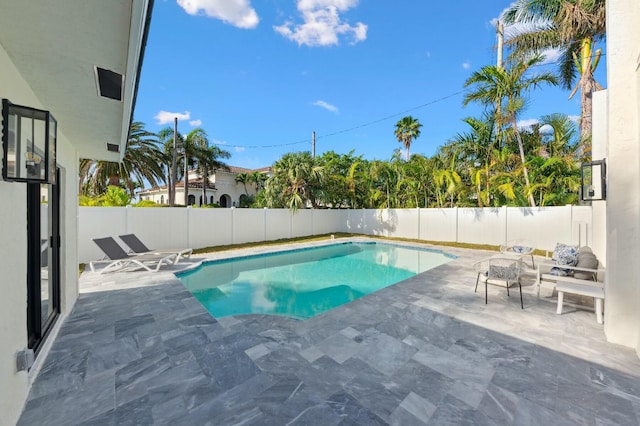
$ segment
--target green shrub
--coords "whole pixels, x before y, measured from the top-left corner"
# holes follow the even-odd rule
[[[142,200],[135,204],[133,204],[133,207],[162,207],[162,205],[158,204],[155,202],[151,200]]]

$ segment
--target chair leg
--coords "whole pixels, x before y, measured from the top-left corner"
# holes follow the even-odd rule
[[[597,321],[598,324],[603,324],[603,299],[597,298],[595,300],[595,306]]]
[[[509,287],[509,281],[506,281],[506,286],[508,297],[510,296]]]
[[[489,279],[485,280],[485,304],[488,304],[488,280]]]
[[[532,266],[533,269],[535,269],[535,263],[533,254],[531,254]]]
[[[562,314],[563,300],[564,291],[558,291],[558,301],[557,310],[557,314]]]
[[[521,307],[521,309],[524,309],[523,304],[523,300],[521,284],[519,280],[518,279],[518,283],[520,291]]]
[[[479,282],[480,274],[479,272],[477,275],[477,277],[474,293],[477,292],[477,287]]]

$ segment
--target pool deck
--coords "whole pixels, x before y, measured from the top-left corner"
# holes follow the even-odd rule
[[[214,319],[169,271],[156,272],[83,273],[80,280],[81,294],[71,314],[64,320],[33,385],[19,423],[23,425],[148,425],[438,425],[442,424],[519,425],[638,425],[640,421],[640,361],[633,350],[607,343],[592,311],[565,306],[564,315],[555,315],[556,297],[547,290],[537,299],[532,275],[525,278],[523,287],[525,310],[521,309],[517,287],[508,298],[505,288],[489,284],[489,302],[485,305],[483,292],[474,293],[475,278],[473,263],[496,253],[484,251],[430,246],[460,256],[453,261],[305,321],[259,314]],[[285,249],[272,247],[201,255],[197,258],[222,258]],[[305,247],[324,243],[306,243],[286,247]]]

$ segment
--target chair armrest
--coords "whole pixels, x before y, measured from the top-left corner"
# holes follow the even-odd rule
[[[602,282],[607,269],[599,267],[595,269],[568,265],[558,265],[554,262],[537,262],[537,283],[539,287],[542,280],[549,281],[556,281],[559,279],[566,278],[566,276],[561,276],[550,274],[551,268],[556,267],[573,271],[593,273],[596,277],[596,281],[579,279],[571,277],[571,278],[579,281],[592,282]]]

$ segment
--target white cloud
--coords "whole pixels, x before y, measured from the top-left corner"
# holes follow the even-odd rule
[[[244,152],[246,148],[242,147],[236,146],[238,147],[234,147],[234,151],[238,153]]]
[[[339,13],[344,12],[356,6],[360,0],[297,0],[297,8],[302,16],[304,23],[298,24],[288,21],[281,25],[273,27],[275,31],[300,45],[315,46],[339,45],[339,36],[351,36],[351,45],[366,40],[368,26],[359,21],[354,26],[342,21]]]
[[[250,0],[177,0],[177,4],[185,10],[185,12],[191,15],[202,15],[221,20],[236,27],[246,29],[255,28],[259,22],[259,18],[255,10],[251,5]]]
[[[427,58],[430,58],[431,56],[431,52],[429,51],[428,50],[425,54]]]
[[[337,107],[324,101],[320,100],[313,102],[312,105],[320,107],[337,114],[339,111]]]
[[[216,145],[228,145],[228,142],[226,141],[219,140],[213,139],[212,143],[213,142]]]
[[[528,119],[517,121],[517,125],[520,130],[530,129],[533,125],[540,124],[540,120],[533,118],[532,119]],[[540,126],[539,131],[542,133],[553,133],[553,128],[547,124]]]
[[[202,120],[198,119],[194,120],[189,121],[189,125],[191,125],[193,127],[197,127],[202,125]]]
[[[157,124],[160,125],[171,123],[175,120],[173,119],[177,117],[179,121],[184,121],[190,119],[190,111],[185,111],[184,113],[174,112],[170,112],[161,110],[153,118],[157,120]]]
[[[548,49],[543,52],[542,54],[544,57],[543,62],[541,62],[541,65],[545,64],[549,64],[558,62],[563,53],[563,51],[559,49],[555,48],[551,48],[553,49]]]
[[[464,62],[462,65],[463,69],[469,69],[471,66],[470,62]]]
[[[581,118],[581,116],[577,115],[570,115],[568,116],[569,120],[570,120],[575,123],[579,123]]]
[[[553,127],[547,124],[545,124],[541,126],[539,130],[542,133],[548,133],[552,134],[553,132]]]
[[[527,119],[518,121],[517,124],[518,128],[521,129],[527,128],[531,127],[531,126],[539,123],[539,120],[534,118],[530,119]]]

